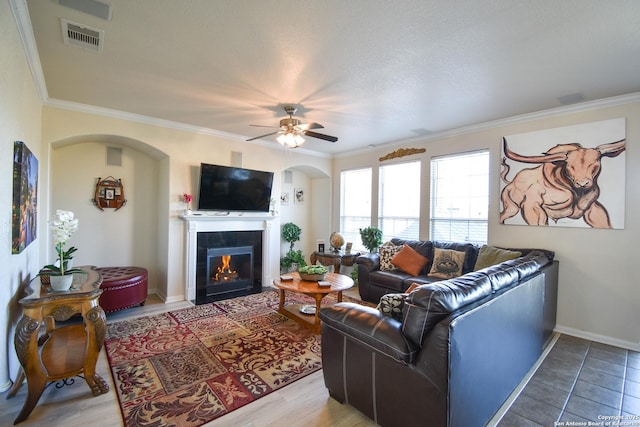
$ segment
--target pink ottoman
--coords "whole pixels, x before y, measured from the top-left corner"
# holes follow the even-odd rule
[[[147,269],[139,267],[103,267],[95,269],[102,275],[103,280],[101,288],[103,292],[99,299],[99,304],[106,313],[112,312],[132,307],[144,305],[147,297],[148,279],[148,273]]]

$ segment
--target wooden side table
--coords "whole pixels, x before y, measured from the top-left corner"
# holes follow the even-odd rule
[[[19,300],[23,308],[23,314],[17,325],[14,341],[17,355],[22,367],[14,384],[8,393],[7,398],[14,397],[26,377],[28,389],[27,399],[14,424],[21,422],[27,418],[37,403],[48,382],[62,380],[82,373],[94,396],[108,392],[109,386],[96,372],[96,363],[104,342],[106,330],[106,320],[104,312],[97,302],[102,292],[100,288],[102,277],[92,266],[79,267],[85,272],[75,274],[71,289],[67,291],[55,292],[47,285],[40,285],[40,281],[34,280],[27,289],[29,295]],[[56,327],[56,322],[66,321],[76,314],[81,314],[83,323]]]
[[[343,252],[322,252],[314,251],[310,256],[311,264],[315,264],[319,261],[322,265],[327,266],[334,266],[334,273],[339,273],[341,265],[352,266],[357,258],[361,254],[358,252],[347,254]]]

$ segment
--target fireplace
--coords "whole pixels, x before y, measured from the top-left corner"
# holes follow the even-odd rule
[[[185,299],[196,304],[201,304],[248,294],[261,292],[263,284],[268,283],[273,280],[267,254],[270,243],[271,221],[275,218],[269,214],[252,213],[219,215],[211,213],[195,213],[181,217],[185,222]],[[219,267],[222,271],[218,272]]]
[[[223,232],[210,232],[198,233],[197,239],[198,243],[196,275],[196,304],[201,304],[248,294],[261,292],[262,284],[261,278],[262,264],[262,233],[258,231],[225,231]]]

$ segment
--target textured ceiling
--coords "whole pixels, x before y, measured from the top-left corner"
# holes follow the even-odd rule
[[[640,0],[565,0],[431,0],[258,0],[105,0],[112,5],[112,19],[108,21],[59,5],[56,0],[26,0],[49,101],[68,101],[206,128],[247,139],[269,131],[249,124],[275,125],[285,116],[282,105],[293,104],[299,108],[296,118],[325,125],[320,132],[339,137],[337,144],[308,137],[304,148],[330,154],[346,152],[480,123],[561,106],[560,97],[579,94],[584,102],[640,91]],[[95,52],[63,44],[60,17],[105,31],[104,50]],[[273,136],[264,139],[277,144]]]

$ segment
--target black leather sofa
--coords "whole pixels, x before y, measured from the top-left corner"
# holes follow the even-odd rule
[[[553,260],[553,252],[532,250],[518,258],[452,279],[421,285],[405,296],[401,318],[392,317],[375,308],[345,302],[321,309],[319,315],[322,320],[322,356],[324,380],[331,396],[340,402],[350,404],[382,426],[482,426],[487,423],[539,358],[555,327],[558,274],[558,262]]]

